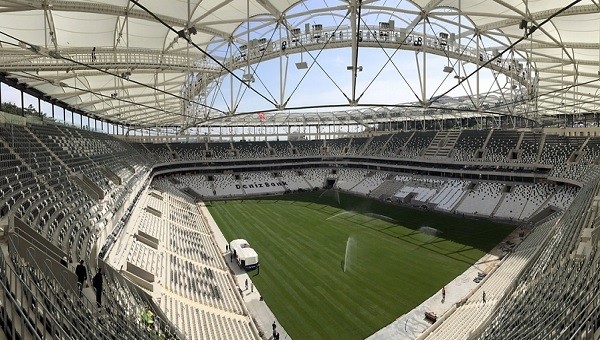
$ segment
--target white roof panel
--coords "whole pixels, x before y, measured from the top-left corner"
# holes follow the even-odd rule
[[[113,47],[116,22],[115,17],[110,15],[97,14],[93,13],[63,12],[55,12],[52,16],[55,28],[55,35],[59,45],[71,47],[85,46],[92,40],[96,46]]]

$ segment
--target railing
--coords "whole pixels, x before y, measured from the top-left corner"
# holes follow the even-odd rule
[[[179,69],[186,70],[190,68],[204,72],[220,73],[221,68],[218,64],[209,60],[194,60],[186,53],[164,53],[160,50],[140,49],[98,49],[92,58],[92,51],[82,52],[81,49],[60,51],[60,58],[41,55],[33,55],[28,51],[20,49],[15,49],[10,52],[6,51],[0,55],[0,65],[15,71],[34,70],[41,68],[56,70],[69,70],[88,69],[87,65],[101,68],[105,66],[118,64],[122,68],[149,68]],[[78,63],[73,63],[67,59],[72,59]]]
[[[105,287],[116,289],[127,297],[119,300],[118,294],[109,297],[105,291],[105,295],[111,303],[107,304],[111,310],[119,311],[121,318],[107,311],[99,310],[94,302],[89,301],[85,296],[79,296],[77,287],[65,291],[58,282],[63,280],[55,276],[61,274],[46,270],[51,268],[47,260],[43,263],[36,262],[34,254],[21,259],[14,248],[15,246],[9,239],[8,244],[8,252],[12,266],[5,260],[4,254],[0,253],[0,272],[3,278],[0,282],[0,290],[4,291],[2,303],[5,312],[0,315],[3,320],[5,333],[13,339],[22,338],[34,338],[38,339],[53,338],[72,339],[99,338],[135,338],[145,333],[143,327],[139,322],[139,314],[142,299],[136,293],[125,287],[108,274],[105,281]],[[99,318],[108,318],[107,322],[95,322]],[[174,329],[169,323],[162,326]],[[175,335],[164,334],[169,338]],[[119,301],[115,306],[115,300]]]
[[[71,324],[70,332],[64,329],[62,324],[69,320],[56,313],[58,309],[47,303],[60,297],[60,293],[53,291],[53,296],[49,296],[37,286],[38,282],[33,281],[29,273],[34,267],[29,267],[18,261],[11,261],[14,267],[9,266],[2,251],[0,253],[0,266],[3,276],[1,289],[5,292],[3,296],[3,306],[5,306],[4,320],[5,333],[13,339],[20,337],[25,338],[32,337],[38,339],[42,339],[50,337],[68,338],[82,335],[77,332],[78,328]],[[6,298],[10,299],[11,305],[6,304]],[[11,253],[9,244],[9,251],[11,257],[15,257],[14,253]],[[11,316],[9,323],[7,319],[9,312]],[[43,323],[38,326],[38,322]],[[10,311],[6,310],[11,307]]]
[[[363,27],[358,33],[359,46],[378,47],[411,50],[422,50],[439,55],[466,61],[482,64],[494,58],[495,51],[490,52],[484,48],[470,47],[449,39],[448,34],[437,36],[414,32],[408,34],[405,29],[395,29],[381,30],[376,26],[361,26]],[[346,26],[340,27],[330,27],[306,33],[299,33],[295,36],[287,37],[278,40],[256,39],[251,40],[248,44],[239,46],[237,52],[232,54],[227,60],[225,64],[228,68],[233,69],[245,66],[248,62],[252,63],[277,57],[281,54],[297,53],[319,49],[326,46],[335,47],[349,46],[352,42],[352,30]],[[533,83],[533,79],[527,71],[527,66],[513,58],[504,58],[500,56],[492,63],[487,66],[516,80],[523,85]]]
[[[110,329],[106,330],[97,329],[91,322],[74,324],[72,319],[67,314],[58,312],[60,310],[64,311],[66,305],[79,306],[80,319],[96,308],[91,302],[83,297],[76,298],[77,287],[73,287],[70,291],[63,289],[58,282],[63,281],[55,276],[61,274],[52,271],[46,263],[38,263],[28,249],[28,258],[19,258],[12,242],[9,239],[8,246],[12,265],[20,274],[20,280],[15,287],[16,292],[19,286],[32,292],[29,303],[28,317],[43,321],[44,326],[41,331],[51,329],[54,333],[53,338],[60,334],[60,338],[77,336],[83,338],[86,334],[111,334]],[[43,306],[43,311],[39,310],[39,306]]]
[[[579,291],[577,295],[582,298],[594,302],[593,313],[598,314],[598,294],[593,292],[589,285],[581,284],[582,281],[595,275],[579,275],[584,278],[571,277],[572,273],[563,271],[574,269],[568,266],[571,262],[562,260],[559,256],[568,257],[572,248],[567,239],[569,235],[560,235],[560,231],[577,236],[583,224],[581,220],[573,221],[572,218],[578,218],[590,214],[589,207],[600,189],[600,183],[596,177],[594,185],[586,186],[578,195],[576,199],[561,218],[557,220],[548,234],[540,244],[532,256],[533,260],[524,268],[515,288],[529,295],[536,294],[543,295],[547,293],[555,294],[552,286],[533,284],[529,286],[529,282],[534,282],[539,275],[550,276],[558,280],[562,277],[557,273],[563,272],[565,276],[572,278],[571,284],[576,285]],[[590,310],[591,302],[582,308],[583,301],[578,305],[581,300],[574,300],[573,308],[580,311],[576,316],[569,318],[570,313],[564,313],[552,316],[548,319],[536,320],[536,325],[552,325],[563,324],[561,331],[561,339],[570,334],[579,334],[581,327],[577,328],[578,324],[588,326],[590,321],[586,312]],[[507,316],[513,315],[518,305],[513,302],[518,300],[507,299],[498,309],[495,318],[490,322],[493,327],[511,326],[505,320]],[[583,262],[586,266],[591,266],[598,261],[595,252],[590,258],[586,258]],[[488,329],[482,327],[473,334],[479,337],[490,336]],[[533,326],[519,330],[519,336],[525,336],[524,332],[534,333],[537,329]],[[570,292],[572,287],[566,287],[562,284],[561,289],[565,292]],[[550,219],[543,223],[552,223]],[[549,270],[548,266],[557,266]],[[579,268],[590,271],[590,268]]]
[[[16,294],[11,291],[10,287],[14,287],[18,283],[19,276],[14,270],[6,265],[2,252],[0,250],[0,273],[2,277],[0,281],[0,289],[2,292],[2,296],[0,299],[2,306],[0,316],[2,320],[2,327],[6,336],[11,339],[21,338],[26,334],[30,337],[36,339],[41,339],[41,336],[37,333],[28,316],[21,306],[20,301],[24,300],[27,294],[31,295],[31,291],[21,289],[19,293]]]

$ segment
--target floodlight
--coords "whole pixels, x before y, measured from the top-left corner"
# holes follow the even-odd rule
[[[295,63],[297,69],[307,69],[308,67],[307,63],[303,61]]]
[[[446,66],[443,68],[443,72],[448,73],[452,73],[454,70],[452,66]]]

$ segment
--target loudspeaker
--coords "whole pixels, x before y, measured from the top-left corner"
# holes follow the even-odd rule
[[[525,29],[527,26],[527,21],[523,19],[519,25],[519,29]]]

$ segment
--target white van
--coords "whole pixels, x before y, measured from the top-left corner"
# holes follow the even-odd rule
[[[235,239],[230,242],[230,250],[240,266],[241,267],[247,270],[255,268],[258,264],[258,255],[254,249],[252,249],[247,241],[243,239]]]
[[[252,248],[247,247],[245,248],[241,248],[238,253],[237,258],[239,266],[247,270],[255,269],[258,264],[258,255],[254,249]]]

